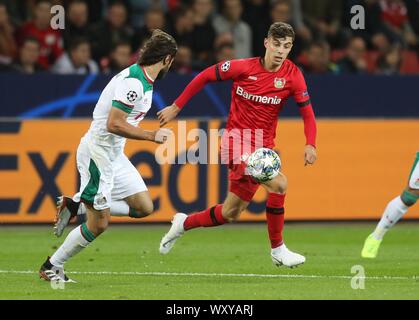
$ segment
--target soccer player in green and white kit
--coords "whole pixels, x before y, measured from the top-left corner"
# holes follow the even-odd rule
[[[414,205],[417,201],[419,197],[419,152],[417,152],[415,161],[410,174],[407,188],[403,191],[402,195],[397,197],[388,203],[383,215],[374,232],[367,237],[361,253],[362,258],[374,258],[377,256],[380,245],[386,232],[397,223],[408,210],[408,208]]]
[[[162,77],[167,73],[177,52],[177,45],[173,37],[159,30],[155,30],[150,39],[146,41],[141,51],[138,62],[127,68],[111,79],[101,94],[94,110],[92,123],[88,131],[82,139],[77,150],[77,166],[81,179],[80,191],[72,198],[62,197],[58,209],[58,217],[56,234],[60,235],[71,217],[76,215],[80,207],[84,207],[87,212],[87,222],[72,230],[68,235],[64,242],[52,256],[47,258],[39,272],[40,277],[48,281],[60,281],[67,282],[71,281],[64,273],[64,263],[78,253],[105,231],[108,225],[109,216],[114,214],[138,217],[145,217],[153,212],[153,203],[144,182],[139,173],[124,153],[125,139],[146,140],[153,141],[157,143],[164,143],[172,132],[168,129],[160,129],[151,131],[145,130],[137,126],[151,107],[153,86],[154,80]]]

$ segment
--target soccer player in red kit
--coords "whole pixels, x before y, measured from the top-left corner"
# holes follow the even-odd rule
[[[177,239],[186,231],[199,227],[209,227],[218,226],[238,219],[242,211],[246,209],[260,185],[266,188],[269,194],[266,205],[266,213],[269,237],[271,242],[271,257],[274,264],[292,267],[305,263],[305,257],[289,250],[283,242],[282,233],[284,222],[284,204],[287,182],[285,175],[281,173],[272,180],[260,183],[247,174],[245,162],[233,152],[235,141],[241,141],[242,147],[247,144],[252,152],[258,147],[273,148],[278,115],[289,97],[293,96],[298,105],[304,124],[306,143],[304,150],[305,164],[313,164],[316,160],[316,122],[304,78],[298,67],[287,58],[292,47],[295,36],[293,28],[285,23],[278,22],[271,25],[264,43],[266,50],[264,57],[228,61],[219,63],[208,68],[195,77],[171,106],[166,107],[158,113],[161,127],[174,119],[187,102],[209,82],[216,81],[233,80],[231,108],[221,146],[221,156],[227,155],[230,172],[229,177],[230,185],[228,194],[223,204],[219,204],[203,211],[190,214],[178,213],[174,216],[170,230],[163,238],[160,244],[160,252],[167,255]],[[250,129],[255,132],[250,139],[243,134],[239,140],[230,132],[240,133]],[[261,146],[257,146],[257,130],[262,130]]]

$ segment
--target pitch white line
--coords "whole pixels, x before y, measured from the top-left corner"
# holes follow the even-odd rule
[[[242,274],[210,273],[200,273],[178,272],[123,272],[101,271],[94,272],[76,271],[72,271],[67,274],[94,275],[114,275],[116,276],[121,275],[144,276],[185,276],[208,277],[233,277],[256,278],[291,278],[308,279],[352,279],[354,276],[332,275],[305,275],[291,274],[287,275],[283,274]],[[366,280],[418,280],[419,276],[413,276],[409,277],[405,276],[367,276],[363,278]],[[0,270],[0,274],[36,274],[39,272],[29,270],[25,271],[11,270]]]

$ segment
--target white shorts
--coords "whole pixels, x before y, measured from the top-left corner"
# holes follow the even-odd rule
[[[413,166],[411,172],[409,179],[409,187],[412,189],[419,190],[419,152],[417,152],[415,161]]]
[[[74,201],[80,202],[81,201],[92,205],[95,210],[103,210],[109,208],[112,201],[120,200],[137,193],[147,191],[147,187],[138,171],[132,164],[124,153],[121,151],[116,152],[109,147],[93,144],[86,138],[83,137],[77,150],[77,166],[81,179],[80,191],[73,197]]]

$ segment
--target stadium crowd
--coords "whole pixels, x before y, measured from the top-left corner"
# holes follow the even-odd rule
[[[116,73],[136,61],[142,44],[151,34],[152,29],[159,28],[173,35],[178,42],[179,50],[172,69],[183,74],[202,69],[218,61],[263,55],[264,50],[263,41],[270,24],[277,21],[289,22],[296,30],[296,39],[290,58],[307,73],[324,74],[368,73],[373,74],[398,74],[419,73],[419,0],[114,0],[0,0],[0,71],[30,73],[46,71],[59,74]],[[51,29],[51,5],[64,5],[66,18],[64,30]],[[365,8],[366,24],[365,29],[354,30],[350,27],[353,16],[350,9],[355,5],[361,5]]]

